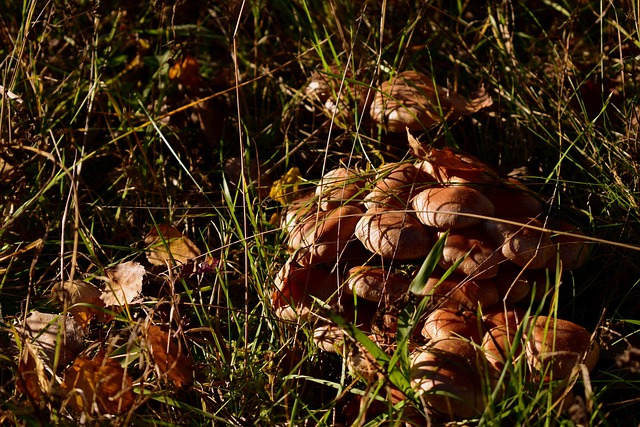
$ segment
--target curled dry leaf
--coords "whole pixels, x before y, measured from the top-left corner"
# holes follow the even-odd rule
[[[44,364],[37,354],[37,348],[24,340],[17,370],[18,374],[16,380],[16,387],[19,392],[28,396],[33,400],[37,402],[41,401],[44,395],[48,394],[49,386],[49,379],[46,373]]]
[[[108,321],[110,316],[100,309],[105,307],[105,302],[101,299],[102,291],[96,287],[88,283],[77,280],[59,283],[54,286],[52,290],[52,297],[69,306],[68,311],[83,329],[86,329],[93,318],[96,316],[99,322],[104,323]]]
[[[132,380],[118,362],[105,356],[105,352],[101,351],[92,359],[80,356],[75,359],[73,364],[65,372],[62,388],[67,394],[71,394],[69,401],[71,407],[78,412],[92,412],[97,409],[98,413],[102,415],[115,415],[128,411],[134,404],[134,394],[132,390]]]
[[[115,306],[123,306],[134,302],[142,290],[142,278],[146,272],[144,267],[140,263],[130,261],[118,265],[107,270],[106,273],[109,280],[105,290],[100,297],[106,307]]]
[[[201,252],[195,244],[174,227],[166,224],[161,224],[152,228],[145,237],[144,241],[147,247],[147,260],[154,265],[163,266],[176,262],[182,264],[186,264],[191,260],[199,256]]]
[[[194,371],[193,360],[189,357],[186,349],[182,344],[180,340],[173,339],[159,327],[154,325],[150,325],[147,330],[147,334],[146,339],[155,363],[161,374],[166,375],[179,388],[185,388],[191,385],[193,381]]]
[[[24,338],[29,338],[32,345],[36,352],[44,356],[43,362],[49,366],[52,366],[55,359],[56,351],[59,351],[58,366],[63,366],[70,362],[84,347],[82,340],[84,335],[81,327],[72,317],[34,311],[26,318],[24,325],[17,327],[18,331],[24,334]],[[59,334],[61,325],[64,332]]]

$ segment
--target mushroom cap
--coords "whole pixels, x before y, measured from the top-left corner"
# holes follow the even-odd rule
[[[563,269],[567,271],[583,266],[589,258],[590,247],[587,241],[576,236],[572,236],[561,234],[551,234],[551,240],[557,248],[557,253]],[[576,235],[583,235],[578,227],[564,221],[560,221],[553,229],[563,232],[569,232]],[[556,269],[557,265],[557,261],[556,257],[551,257],[547,266],[549,269]]]
[[[348,339],[346,333],[339,327],[335,325],[326,324],[316,327],[314,330],[313,340],[317,347],[328,352],[343,354],[345,349],[345,341]]]
[[[422,258],[426,256],[432,248],[433,240],[431,232],[411,214],[407,212],[376,209],[369,209],[356,225],[355,235],[369,251],[390,259],[407,260]]]
[[[440,308],[450,307],[458,309],[460,306],[465,309],[475,311],[479,306],[487,308],[495,304],[499,301],[499,296],[494,284],[490,279],[482,280],[470,280],[462,276],[455,274],[450,275],[440,283],[440,277],[436,274],[429,278],[420,295],[431,296]]]
[[[479,229],[469,228],[454,230],[450,230],[444,244],[442,255],[440,259],[439,264],[442,268],[447,269],[453,266],[456,262],[464,257],[470,251],[469,255],[463,259],[456,269],[458,273],[470,276],[475,279],[483,279],[492,278],[498,275],[499,266],[503,258],[501,253],[491,239]]]
[[[506,263],[501,264],[499,273],[493,280],[501,299],[510,303],[515,303],[522,300],[528,296],[531,288],[528,276],[524,272],[522,268],[514,264],[504,262]]]
[[[286,229],[288,233],[292,233],[297,226],[311,216],[316,214],[318,207],[315,196],[313,191],[309,191],[304,193],[287,206],[282,216],[281,223],[282,227]]]
[[[438,188],[428,188],[417,194],[412,201],[412,205],[419,220],[425,225],[443,229],[468,227],[482,222],[482,218],[466,216],[468,214],[487,216],[492,216],[494,211],[492,203],[480,192],[470,187],[462,186],[451,186]]]
[[[429,175],[435,178],[436,181],[446,185],[455,184],[473,184],[477,185],[492,184],[498,181],[498,176],[494,169],[477,157],[446,147],[442,149],[430,148],[429,152],[421,162],[416,163],[416,167],[422,170]]]
[[[368,210],[377,207],[391,209],[397,208],[402,209],[406,208],[413,196],[423,188],[424,184],[435,182],[433,178],[410,163],[391,163],[386,165],[379,170],[376,178],[375,185],[371,191],[365,198],[365,205]]]
[[[467,310],[458,310],[454,308],[439,308],[432,311],[426,319],[422,329],[422,334],[425,338],[433,340],[447,338],[460,337],[478,343],[481,341],[481,333],[482,325],[478,320],[475,312]]]
[[[330,210],[335,209],[346,204],[357,205],[361,203],[364,196],[364,189],[366,185],[366,180],[364,180],[356,170],[340,167],[327,172],[323,177],[318,185],[315,193],[318,198],[321,210]]]
[[[489,329],[499,326],[506,326],[514,331],[518,328],[525,318],[526,310],[508,303],[506,304],[497,304],[484,310],[482,319],[486,327]]]
[[[554,377],[563,379],[569,377],[574,367],[583,362],[588,370],[592,370],[597,362],[599,354],[599,348],[596,342],[591,340],[591,334],[584,328],[570,321],[547,316],[531,317],[532,325],[526,348],[528,361],[532,368],[547,374],[553,373]]]
[[[469,115],[492,104],[491,98],[485,93],[472,101],[468,101],[460,95],[436,88],[432,79],[421,73],[414,71],[403,71],[389,81],[383,82],[374,97],[370,109],[370,117],[389,132],[404,132],[407,128],[411,131],[421,131],[445,120],[453,120],[458,118],[462,115]]]
[[[407,292],[411,282],[410,279],[404,276],[378,267],[364,266],[358,266],[350,269],[345,284],[345,292],[375,302],[386,301],[390,302],[395,300]]]
[[[271,300],[276,316],[283,320],[295,321],[299,320],[305,321],[311,318],[316,307],[313,297],[328,303],[337,300],[338,278],[336,274],[325,268],[317,266],[298,266],[289,259],[277,274],[274,283],[276,288],[272,294]]]
[[[452,419],[469,418],[477,415],[483,412],[486,399],[484,395],[481,378],[478,369],[482,355],[478,353],[474,345],[464,340],[455,338],[450,338],[435,341],[415,350],[411,355],[411,368],[410,375],[413,386],[430,408]]]
[[[538,230],[529,227],[543,228],[543,224],[538,220],[534,218],[524,217],[506,218],[510,223],[491,220],[487,220],[483,222],[484,229],[487,233],[494,241],[499,246],[502,253],[505,258],[517,265],[529,269],[540,269],[545,267],[555,252],[555,248],[551,242],[549,233]]]
[[[536,194],[526,188],[524,185],[514,178],[510,178],[497,184],[487,186],[482,189],[483,194],[491,201],[495,208],[494,216],[498,218],[521,217],[536,217],[543,212],[543,206]]]
[[[486,332],[482,340],[482,347],[485,357],[492,368],[499,373],[504,369],[507,358],[511,355],[514,362],[523,352],[523,345],[519,342],[515,343],[515,338],[517,329],[511,328],[507,325],[503,324],[492,328]]]
[[[296,259],[299,263],[307,265],[314,263],[323,263],[339,259],[348,242],[353,238],[356,226],[362,215],[362,211],[355,206],[345,205],[330,211],[323,211],[308,217],[289,234],[288,246],[291,251],[300,251]]]

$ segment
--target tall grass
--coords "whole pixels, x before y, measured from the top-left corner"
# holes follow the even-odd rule
[[[110,8],[100,2],[8,2],[0,20],[0,179],[3,213],[0,231],[0,397],[0,421],[19,424],[78,423],[59,391],[38,404],[16,391],[17,364],[10,337],[11,327],[33,311],[59,312],[64,309],[50,299],[52,286],[68,280],[96,281],[109,267],[129,259],[145,263],[143,237],[155,224],[172,223],[219,263],[216,271],[187,277],[149,265],[143,304],[108,325],[93,324],[87,334],[88,355],[102,344],[118,355],[131,354],[128,365],[136,380],[136,410],[108,421],[120,424],[338,425],[347,422],[344,413],[364,425],[395,424],[423,410],[417,400],[405,405],[383,402],[385,382],[369,384],[349,374],[343,359],[315,348],[309,324],[277,320],[270,307],[274,276],[287,257],[284,232],[275,218],[283,207],[267,196],[270,183],[294,166],[300,168],[303,188],[310,188],[324,172],[342,163],[370,167],[408,156],[405,136],[389,135],[367,122],[364,110],[346,125],[325,117],[303,91],[312,70],[329,72],[331,64],[339,65],[341,81],[371,89],[399,71],[414,69],[431,74],[438,83],[467,96],[484,84],[495,100],[490,111],[424,132],[420,139],[468,150],[506,173],[518,168],[530,186],[551,199],[546,217],[568,216],[589,235],[606,241],[596,246],[589,264],[565,279],[553,304],[529,307],[534,312],[556,306],[558,315],[595,330],[604,351],[595,372],[577,377],[573,410],[562,412],[555,389],[525,382],[525,365],[508,366],[504,398],[492,400],[478,422],[487,425],[623,424],[636,419],[639,400],[637,371],[620,355],[637,344],[640,252],[605,242],[639,247],[637,100],[638,8],[634,2],[491,2],[487,5],[438,1],[327,2],[315,0],[125,4]],[[143,354],[135,343],[145,317],[171,324],[187,337],[196,367],[194,386],[176,391],[133,355]],[[198,74],[175,77],[176,67],[190,57],[198,61]],[[388,368],[386,380],[403,383],[403,372]],[[260,174],[250,175],[252,161],[260,165]],[[239,159],[240,171],[228,165],[231,158]]]

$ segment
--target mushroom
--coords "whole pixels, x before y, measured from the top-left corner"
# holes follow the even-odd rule
[[[451,186],[438,188],[428,188],[417,194],[412,201],[412,205],[419,220],[426,225],[443,229],[468,227],[477,224],[482,221],[482,216],[493,216],[494,208],[491,202],[480,192],[470,187],[460,186]],[[478,216],[466,216],[469,214]]]
[[[338,281],[337,275],[326,268],[315,266],[298,266],[289,259],[277,274],[274,283],[276,288],[272,294],[272,303],[276,316],[283,320],[295,321],[299,320],[304,321],[311,319],[315,309],[315,302],[313,297],[329,303],[337,299]]]
[[[314,263],[322,263],[339,259],[349,240],[353,238],[355,228],[362,215],[362,211],[358,207],[346,205],[330,211],[323,211],[307,217],[305,221],[296,226],[289,236],[288,246],[291,251],[300,251],[296,259],[299,263],[307,265]]]
[[[368,109],[374,95],[368,95],[369,87],[355,82],[353,73],[349,70],[344,71],[337,65],[331,65],[327,71],[314,71],[305,90],[306,95],[313,100],[321,104],[323,113],[331,119],[335,119],[336,123],[342,127],[346,127],[354,122],[356,115],[354,112],[362,116]]]
[[[536,217],[541,214],[543,210],[543,206],[538,197],[515,178],[508,178],[499,184],[487,186],[482,190],[483,194],[491,201],[495,208],[494,216],[499,218],[520,217]]]
[[[422,334],[425,338],[433,340],[456,337],[467,339],[476,343],[480,343],[482,324],[478,320],[476,315],[473,311],[465,310],[460,310],[453,308],[439,308],[432,311],[426,319],[422,329]]]
[[[365,198],[365,205],[368,210],[377,207],[389,209],[405,209],[413,196],[423,188],[424,184],[435,182],[433,178],[410,163],[390,163],[381,168],[378,172],[374,187],[371,191]]]
[[[589,256],[589,247],[587,241],[579,237],[584,234],[577,227],[564,221],[560,221],[554,228],[561,232],[568,232],[574,235],[558,234],[551,234],[551,240],[557,248],[558,257],[561,263],[562,269],[568,271],[583,266],[586,262]],[[549,269],[556,269],[558,260],[556,257],[551,257],[547,266]]]
[[[445,242],[439,264],[442,268],[447,269],[451,267],[457,262],[462,259],[456,270],[458,273],[470,276],[475,279],[483,279],[492,278],[498,275],[498,269],[503,257],[489,237],[480,230],[471,228],[464,228],[457,230],[450,230]]]
[[[331,352],[335,353],[344,354],[345,346],[345,341],[348,339],[346,334],[339,326],[326,324],[317,327],[314,329],[313,340],[317,347],[327,352]]]
[[[506,263],[501,264],[499,273],[493,280],[501,299],[510,303],[515,303],[522,300],[528,296],[531,288],[529,278],[524,272],[522,268],[514,264],[504,262]]]
[[[281,225],[289,234],[293,232],[298,225],[303,222],[309,217],[316,214],[318,207],[315,196],[313,191],[307,191],[288,205],[284,211],[281,218]]]
[[[504,257],[515,264],[522,267],[530,269],[540,269],[545,267],[555,252],[555,248],[551,242],[549,233],[539,230],[544,227],[541,222],[535,218],[523,217],[519,218],[505,218],[506,222],[491,220],[483,221],[484,229],[499,247]]]
[[[525,310],[519,307],[507,303],[503,305],[497,304],[483,311],[482,319],[487,329],[490,329],[499,326],[506,326],[514,331],[518,328],[525,318]]]
[[[454,338],[449,338],[436,341],[414,351],[411,356],[411,368],[410,375],[413,387],[430,408],[452,419],[468,418],[476,416],[483,412],[486,400],[478,367],[482,365],[482,355],[476,351],[474,345],[465,340]]]
[[[457,274],[453,274],[445,279],[441,279],[437,273],[428,279],[420,295],[431,297],[440,308],[449,307],[457,309],[461,307],[465,309],[475,311],[479,306],[487,308],[495,304],[499,301],[499,296],[494,284],[490,279],[482,280],[471,280]]]
[[[591,340],[591,334],[584,328],[570,321],[547,316],[540,316],[531,318],[531,329],[526,348],[528,361],[532,368],[538,370],[544,374],[551,375],[556,378],[564,379],[569,377],[574,367],[583,362],[589,371],[593,369],[599,357],[599,347],[597,342]]]
[[[523,353],[523,345],[519,342],[515,344],[516,328],[511,328],[507,325],[503,324],[494,327],[486,332],[482,340],[482,347],[485,357],[492,368],[499,373],[504,369],[506,362],[510,359],[515,362]]]
[[[350,269],[345,284],[345,292],[371,301],[378,302],[382,301],[391,302],[400,297],[407,292],[411,282],[410,279],[404,276],[378,267],[362,266],[358,266]]]
[[[411,260],[425,257],[431,249],[433,241],[431,234],[427,228],[408,212],[398,211],[391,211],[375,208],[367,211],[357,224],[355,230],[355,235],[369,251],[390,259]]]
[[[463,115],[469,115],[491,105],[493,100],[485,93],[470,102],[457,94],[435,87],[432,79],[421,73],[414,71],[403,71],[389,81],[383,82],[375,96],[370,108],[371,118],[389,132],[404,132],[407,128],[411,131],[421,131],[446,120],[454,120]]]
[[[322,178],[316,189],[315,193],[318,198],[321,210],[332,210],[347,204],[356,206],[361,203],[364,196],[363,192],[366,184],[365,180],[361,178],[357,171],[348,168],[340,167],[327,172]]]

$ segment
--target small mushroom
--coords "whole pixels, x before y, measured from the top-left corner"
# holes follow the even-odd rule
[[[475,311],[479,306],[487,308],[495,304],[499,301],[499,296],[494,284],[490,279],[482,280],[471,280],[457,274],[453,274],[443,280],[436,274],[429,278],[420,295],[431,297],[436,304],[441,308],[449,307],[457,309],[461,307],[464,309]]]
[[[540,221],[534,218],[525,217],[521,218],[506,218],[507,222],[488,220],[483,222],[484,229],[499,247],[504,257],[515,264],[522,267],[530,269],[540,269],[545,267],[555,252],[555,249],[550,239],[549,233],[539,230],[543,225]]]
[[[536,217],[541,214],[543,210],[543,206],[539,199],[539,196],[527,189],[524,185],[514,178],[509,178],[499,184],[486,186],[482,191],[485,196],[491,201],[495,208],[494,216],[498,218],[521,217]]]
[[[528,296],[531,288],[528,275],[521,269],[523,268],[511,263],[503,263],[500,267],[499,273],[493,280],[501,299],[510,303],[515,303],[524,299]]]
[[[337,275],[326,268],[315,266],[298,266],[289,259],[277,274],[274,283],[276,288],[272,294],[271,300],[276,316],[282,320],[295,321],[299,320],[304,321],[309,320],[317,308],[313,297],[329,303],[337,299],[338,281]]]
[[[477,224],[482,221],[481,216],[493,216],[494,208],[491,202],[479,191],[469,187],[461,186],[452,186],[439,188],[428,188],[417,194],[413,200],[412,205],[419,220],[425,225],[443,229],[468,227]],[[467,216],[469,214],[478,216]]]
[[[563,270],[569,271],[583,266],[586,262],[589,256],[589,246],[586,240],[579,237],[584,234],[577,227],[564,221],[561,221],[553,228],[559,231],[571,233],[574,235],[556,234],[551,234],[551,240],[557,248],[557,253]],[[549,261],[547,267],[551,269],[556,269],[558,259],[552,256]]]
[[[457,230],[450,230],[444,244],[442,255],[440,259],[439,264],[442,268],[447,269],[453,266],[458,260],[463,259],[456,269],[456,272],[469,276],[475,279],[483,279],[492,278],[498,275],[499,266],[503,258],[502,254],[496,247],[489,237],[480,230],[472,228],[464,228]]]
[[[411,368],[410,375],[413,387],[431,409],[452,419],[470,418],[480,414],[484,411],[486,401],[479,369],[482,364],[482,356],[471,343],[461,339],[449,338],[436,341],[414,351],[411,356]]]
[[[316,203],[316,198],[313,191],[309,191],[304,193],[287,206],[282,215],[280,223],[281,222],[282,227],[286,229],[288,233],[292,233],[296,227],[312,215],[315,215],[318,210],[318,207]]]
[[[391,302],[400,297],[407,292],[411,282],[410,279],[404,276],[378,267],[362,266],[358,266],[350,269],[345,284],[345,292],[371,301],[378,302],[382,301]]]
[[[506,303],[508,304],[497,304],[483,311],[482,319],[487,329],[490,329],[499,326],[505,326],[514,331],[518,328],[525,318],[525,310],[519,307]]]
[[[357,171],[348,168],[340,167],[327,172],[322,178],[319,184],[316,188],[316,195],[318,198],[321,210],[332,210],[347,204],[356,206],[361,203],[365,195],[364,190],[366,182]]]
[[[362,215],[362,211],[358,207],[346,205],[330,211],[322,211],[316,214],[308,216],[305,221],[296,226],[289,236],[288,246],[291,251],[300,251],[296,259],[299,263],[307,265],[314,263],[322,263],[339,259],[349,240],[353,238],[356,226]]]
[[[599,348],[597,342],[591,340],[591,334],[584,328],[570,321],[547,316],[531,317],[532,325],[530,335],[527,342],[527,357],[531,367],[547,375],[551,374],[556,378],[564,379],[569,377],[574,367],[583,362],[588,370],[592,370],[597,362],[599,354]]]
[[[379,170],[374,187],[371,191],[365,198],[365,205],[368,210],[377,207],[389,209],[405,209],[415,194],[423,189],[425,184],[435,182],[433,178],[410,163],[392,163],[386,165]]]
[[[502,372],[508,359],[511,359],[514,363],[523,353],[523,347],[521,343],[515,341],[517,329],[511,328],[507,325],[503,324],[494,327],[486,332],[482,340],[482,347],[485,357],[490,365],[497,373]]]
[[[327,352],[331,352],[335,353],[344,354],[345,346],[345,342],[348,338],[347,334],[338,326],[326,324],[317,327],[314,329],[313,340],[317,347]]]
[[[403,71],[389,81],[383,82],[375,96],[371,105],[370,112],[371,118],[389,132],[404,132],[407,128],[411,131],[421,131],[446,120],[454,120],[463,115],[469,115],[491,105],[493,100],[485,93],[470,102],[457,94],[435,87],[432,79],[421,73],[414,71]]]
[[[422,334],[425,338],[433,340],[456,337],[467,339],[476,343],[481,343],[481,334],[482,324],[478,320],[476,315],[473,311],[465,310],[460,310],[453,308],[439,308],[432,311],[426,319],[422,329]]]
[[[355,235],[369,251],[390,259],[407,260],[422,258],[426,256],[432,248],[433,240],[430,231],[410,213],[399,211],[391,211],[375,208],[367,211],[356,225]]]

